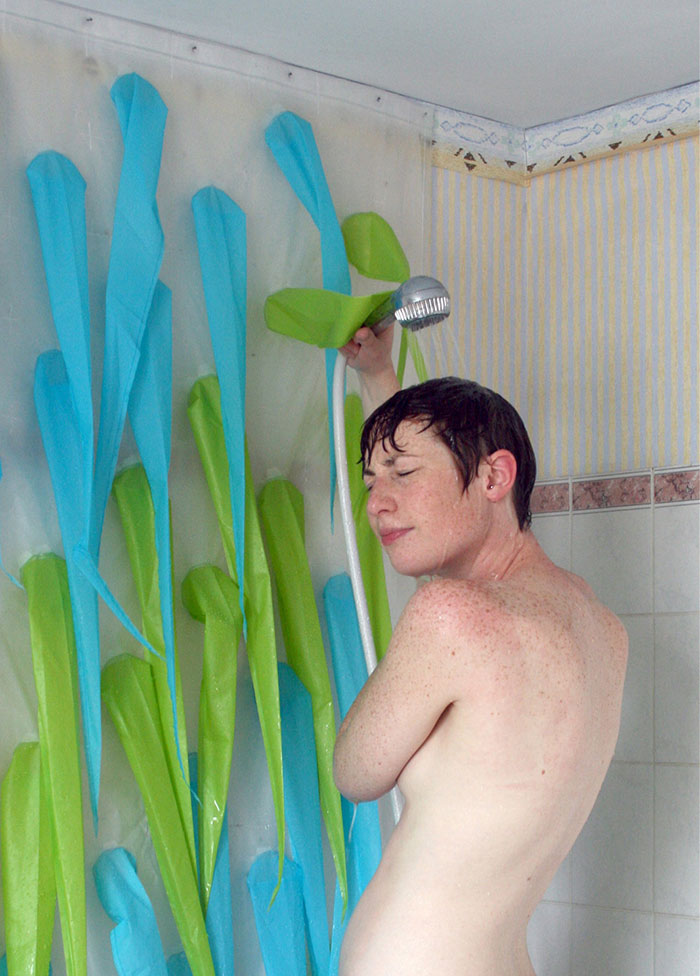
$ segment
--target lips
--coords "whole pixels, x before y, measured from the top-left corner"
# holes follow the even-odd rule
[[[396,528],[394,529],[383,529],[379,530],[379,536],[381,544],[385,547],[390,545],[409,532],[410,528]]]

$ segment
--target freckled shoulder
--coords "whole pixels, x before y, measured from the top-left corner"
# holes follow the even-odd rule
[[[495,629],[504,628],[509,615],[501,597],[492,586],[476,582],[451,579],[435,579],[421,586],[408,602],[396,628],[396,637],[400,641],[410,636],[419,639],[427,647],[439,647],[457,641],[461,646],[466,641],[472,642],[491,639]]]

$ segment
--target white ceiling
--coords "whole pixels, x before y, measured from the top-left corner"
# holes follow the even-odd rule
[[[432,0],[261,0],[82,0],[89,8],[274,57],[283,61],[451,108],[525,128],[578,115],[609,105],[697,80],[700,75],[700,22],[698,0]]]

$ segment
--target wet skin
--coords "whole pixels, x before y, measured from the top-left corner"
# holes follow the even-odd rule
[[[344,939],[341,976],[533,976],[524,938],[529,918],[588,816],[607,771],[617,738],[627,649],[625,630],[582,580],[550,563],[529,530],[519,531],[511,499],[515,463],[509,452],[497,452],[483,462],[466,493],[451,453],[432,431],[404,422],[397,438],[403,451],[377,444],[366,473],[369,518],[398,573],[433,577],[409,600],[385,657],[356,700],[339,733],[335,756],[336,783],[354,801],[376,799],[398,782],[406,802],[400,822],[388,842],[380,866],[354,912]]]

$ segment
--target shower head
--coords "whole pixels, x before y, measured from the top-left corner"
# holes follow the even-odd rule
[[[450,314],[450,298],[446,288],[438,281],[431,277],[419,275],[410,278],[404,282],[383,302],[372,311],[363,324],[378,334],[397,321],[405,328],[415,331],[440,322]]]

